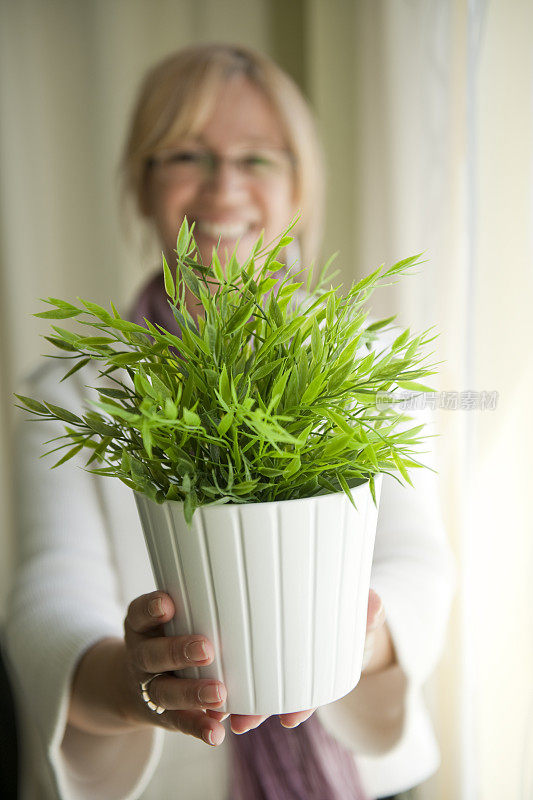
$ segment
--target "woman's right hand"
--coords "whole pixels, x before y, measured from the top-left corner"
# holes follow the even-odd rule
[[[170,672],[194,666],[205,666],[213,662],[214,648],[207,638],[201,635],[165,636],[163,627],[174,615],[174,608],[170,597],[162,592],[156,591],[138,597],[130,603],[124,623],[126,683],[123,707],[124,717],[134,725],[148,723],[192,735],[213,746],[220,744],[224,739],[225,731],[222,721],[227,715],[217,714],[212,717],[205,711],[217,711],[227,698],[226,688],[222,682],[210,679],[199,679],[177,678]],[[153,678],[147,689],[151,700],[165,709],[165,713],[158,714],[147,706],[141,695],[140,683],[159,671],[170,674]]]

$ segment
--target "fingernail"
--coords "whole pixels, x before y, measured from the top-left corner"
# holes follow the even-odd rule
[[[217,746],[223,742],[224,736],[224,731],[216,730],[218,731],[208,730],[209,731],[204,731],[202,735],[204,740],[205,741],[212,746]]]
[[[218,685],[208,685],[203,687],[199,691],[199,698],[202,703],[217,703],[221,701],[221,697],[220,690]]]
[[[185,654],[188,660],[195,661],[203,661],[208,658],[208,654],[205,645],[202,641],[195,641],[187,644],[185,648]]]
[[[372,631],[381,626],[385,616],[385,611],[384,606],[382,603],[381,605],[376,613],[372,622],[368,627],[368,631]]]
[[[372,631],[366,635],[362,664],[362,671],[364,671],[368,665],[372,658],[374,650],[375,640],[375,635]]]
[[[148,611],[151,616],[157,618],[162,617],[165,613],[162,606],[162,601],[159,597],[151,600],[148,605]]]

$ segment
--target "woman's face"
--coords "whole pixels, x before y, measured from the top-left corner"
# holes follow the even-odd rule
[[[220,241],[221,261],[226,248],[231,255],[239,239],[237,258],[242,263],[249,255],[252,247],[263,228],[265,244],[280,234],[295,214],[293,170],[280,122],[263,93],[244,77],[240,76],[231,79],[222,86],[210,117],[198,136],[181,141],[159,154],[149,174],[148,191],[148,210],[155,224],[167,258],[172,259],[178,232],[185,214],[190,224],[195,221],[194,236],[205,265],[211,262],[212,248]]]

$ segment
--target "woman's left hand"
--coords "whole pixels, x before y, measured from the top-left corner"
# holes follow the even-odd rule
[[[382,601],[378,594],[370,588],[367,613],[367,623],[362,675],[373,673],[388,666],[394,661],[394,652],[388,628],[385,622],[385,615]],[[264,716],[243,715],[231,714],[231,728],[234,733],[241,734],[259,726],[268,717]],[[298,712],[287,713],[279,715],[280,721],[283,726],[289,728],[296,727],[310,717],[317,708]],[[220,721],[226,719],[228,714],[207,709],[206,714]]]

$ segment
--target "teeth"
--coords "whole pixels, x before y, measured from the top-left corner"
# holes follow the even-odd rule
[[[248,227],[241,224],[220,224],[203,221],[197,223],[198,231],[217,239],[220,237],[224,239],[236,239],[247,233]]]

